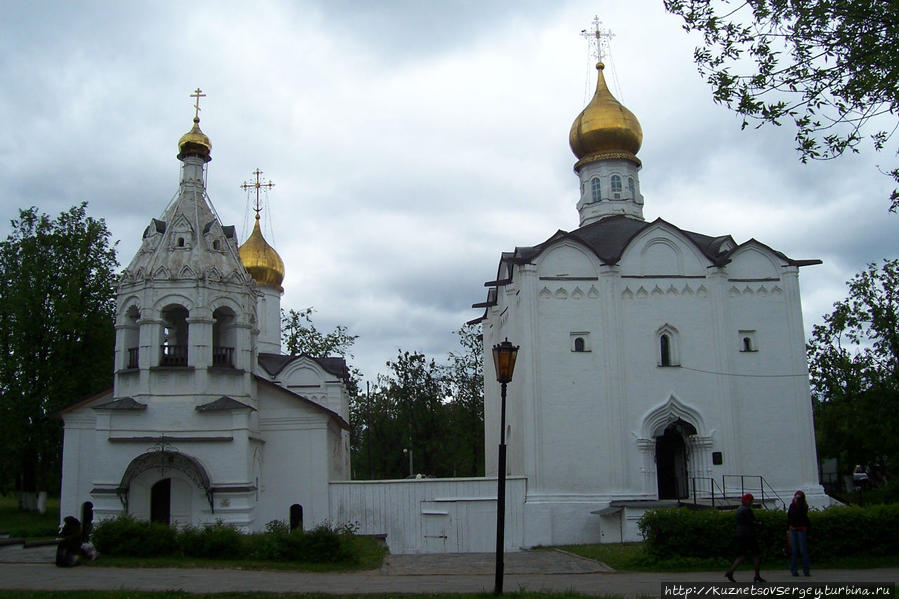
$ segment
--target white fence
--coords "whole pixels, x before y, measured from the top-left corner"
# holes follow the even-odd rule
[[[395,554],[420,553],[495,552],[496,532],[496,502],[497,482],[496,478],[456,478],[452,479],[414,479],[375,481],[336,481],[329,484],[330,515],[333,523],[357,523],[360,534],[385,534],[390,551]],[[506,483],[505,551],[518,551],[523,544],[524,534],[523,512],[527,479],[523,477],[508,477]]]

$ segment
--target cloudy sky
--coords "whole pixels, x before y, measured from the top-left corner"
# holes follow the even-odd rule
[[[469,306],[485,298],[484,281],[493,280],[501,251],[539,243],[559,229],[577,228],[577,182],[567,138],[571,123],[592,95],[596,70],[580,33],[596,15],[614,32],[606,74],[614,94],[636,114],[643,127],[641,186],[648,221],[660,217],[682,228],[710,235],[731,234],[738,243],[753,237],[797,259],[821,258],[825,264],[801,270],[806,330],[845,294],[845,281],[869,262],[896,256],[898,216],[886,213],[891,182],[876,169],[891,157],[868,152],[829,163],[799,164],[789,128],[740,131],[740,119],[714,103],[691,58],[697,39],[685,33],[659,0],[359,1],[32,1],[4,0],[0,22],[0,235],[19,209],[33,205],[52,215],[86,200],[90,216],[105,218],[118,244],[120,264],[127,265],[149,220],[162,214],[178,187],[177,140],[193,125],[192,90],[202,87],[201,126],[213,143],[207,190],[223,223],[236,225],[242,242],[253,224],[248,199],[240,187],[257,167],[276,185],[266,199],[264,234],[287,264],[282,307],[316,307],[315,323],[325,330],[341,322],[358,336],[354,362],[372,379],[401,348],[440,357],[457,346],[452,331],[482,312]]]

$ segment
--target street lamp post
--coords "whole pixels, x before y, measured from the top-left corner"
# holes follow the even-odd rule
[[[506,406],[506,388],[512,377],[519,346],[514,346],[507,339],[493,347],[493,358],[497,380],[501,385],[501,432],[498,450],[497,522],[496,549],[495,594],[503,594],[504,549],[505,492],[506,468],[505,420]]]
[[[412,478],[413,476],[413,453],[411,449],[405,448],[403,450],[403,454],[408,454],[409,462],[409,477]]]

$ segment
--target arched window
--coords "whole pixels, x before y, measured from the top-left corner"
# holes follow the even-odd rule
[[[661,326],[656,332],[657,344],[657,352],[658,366],[665,367],[680,366],[678,349],[679,341],[679,333],[675,328],[668,324]]]
[[[301,504],[292,504],[289,511],[290,519],[290,531],[293,531],[297,529],[303,530],[303,509]]]
[[[138,321],[140,317],[139,311],[136,306],[130,306],[125,314],[124,347],[126,353],[125,360],[125,369],[135,369],[139,368],[139,328]]]
[[[620,198],[620,194],[622,190],[621,176],[617,175],[612,175],[611,180],[611,190],[614,195],[616,193],[615,198]]]
[[[576,337],[574,343],[574,352],[585,352],[585,343],[583,337]]]
[[[234,354],[236,343],[236,331],[234,327],[235,319],[234,313],[230,308],[224,307],[219,307],[213,313],[213,349],[212,362],[213,366],[229,368],[234,368]]]
[[[632,177],[628,177],[628,188],[630,195],[631,199],[635,198],[636,196],[635,186],[635,182],[633,178]]]
[[[749,352],[753,351],[752,342],[751,338],[747,336],[742,339],[743,347],[743,351],[745,352]]]
[[[599,202],[601,199],[601,192],[600,179],[596,177],[591,179],[592,201],[595,202]]]
[[[188,365],[188,310],[181,305],[171,305],[163,309],[162,314],[163,326],[161,344],[160,366],[171,366],[180,367]]]
[[[672,366],[671,355],[671,344],[669,334],[662,334],[659,339],[660,351],[660,366]]]

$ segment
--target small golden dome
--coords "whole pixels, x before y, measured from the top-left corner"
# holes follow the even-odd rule
[[[574,121],[570,130],[569,143],[572,150],[578,159],[575,170],[585,163],[607,158],[621,158],[631,160],[639,165],[640,161],[635,156],[642,144],[642,129],[639,122],[632,112],[625,107],[610,93],[603,75],[604,64],[600,62],[596,67],[598,71],[596,90],[590,102]]]
[[[261,232],[259,221],[259,215],[257,214],[253,231],[245,243],[239,247],[239,254],[241,261],[246,269],[256,282],[258,286],[273,288],[283,292],[282,284],[285,272],[283,261],[276,251],[265,241]]]
[[[181,159],[190,154],[195,154],[201,156],[208,163],[211,159],[211,144],[210,140],[201,130],[199,126],[199,118],[195,117],[192,129],[181,137],[178,143],[179,152],[177,158]]]

